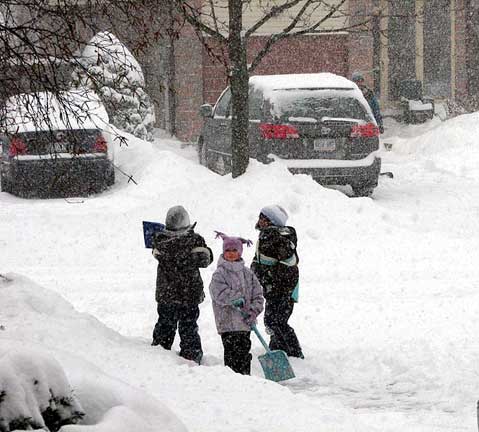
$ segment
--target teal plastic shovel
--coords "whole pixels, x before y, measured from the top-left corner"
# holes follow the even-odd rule
[[[251,328],[259,339],[266,351],[266,354],[259,356],[258,359],[262,367],[266,379],[277,382],[287,380],[295,377],[295,375],[291,365],[285,352],[281,350],[271,350],[255,325],[253,324]]]

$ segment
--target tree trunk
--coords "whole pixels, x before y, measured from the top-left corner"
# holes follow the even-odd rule
[[[165,39],[166,41],[166,59],[165,93],[165,119],[167,132],[173,137],[176,133],[176,105],[175,82],[175,57],[173,33],[174,29],[174,22],[173,5],[169,2],[167,12],[167,34]]]
[[[371,25],[371,30],[373,38],[373,90],[376,96],[379,97],[381,89],[381,81],[380,83],[381,76],[380,72],[381,64],[381,43],[380,39],[381,35],[380,22],[381,18],[380,13],[379,1],[375,0],[374,5],[373,3],[374,8],[372,20]]]
[[[231,72],[232,114],[231,128],[232,164],[232,174],[233,178],[240,176],[246,171],[249,161],[249,151],[248,128],[249,124],[248,89],[249,77],[247,65],[246,48],[246,43],[242,35],[242,13],[243,0],[228,0],[229,8],[229,27],[228,50],[229,57],[231,64]]]

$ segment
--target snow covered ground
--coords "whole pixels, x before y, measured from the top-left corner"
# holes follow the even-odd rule
[[[247,174],[236,180],[219,176],[198,165],[194,150],[161,136],[151,143],[131,138],[129,146],[118,149],[115,162],[138,182],[138,186],[120,176],[116,185],[106,193],[87,199],[63,200],[24,200],[0,192],[0,272],[14,280],[0,283],[0,343],[14,340],[49,351],[61,362],[74,388],[82,390],[81,374],[99,372],[155,398],[170,409],[190,431],[374,431],[389,432],[470,431],[476,429],[475,405],[479,395],[479,292],[479,252],[479,114],[470,114],[444,122],[435,120],[423,125],[404,127],[390,121],[382,142],[392,143],[392,151],[382,151],[384,171],[393,171],[394,180],[383,176],[373,198],[349,198],[345,189],[325,189],[306,176],[293,176],[277,163],[267,166],[252,162]],[[222,366],[222,343],[216,333],[209,296],[201,307],[200,326],[206,365],[199,367],[178,357],[173,349],[172,353],[150,345],[151,332],[156,319],[154,296],[156,265],[150,251],[143,248],[141,220],[162,221],[169,206],[183,204],[218,257],[222,242],[214,239],[214,229],[256,240],[254,227],[260,207],[274,203],[282,204],[290,213],[289,222],[298,229],[301,279],[300,301],[292,318],[307,359],[291,359],[297,378],[281,385],[263,380],[259,364],[253,361],[253,377],[238,376]],[[207,286],[215,265],[202,272]],[[253,341],[253,356],[263,353],[258,341]],[[243,254],[248,262],[252,259],[252,247]]]

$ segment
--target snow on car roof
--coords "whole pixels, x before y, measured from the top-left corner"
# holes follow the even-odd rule
[[[5,117],[4,124],[0,126],[7,133],[31,132],[48,130],[81,129],[104,129],[109,123],[108,115],[105,108],[96,94],[88,89],[80,88],[59,93],[56,95],[50,92],[25,93],[10,97],[5,103]]]
[[[249,81],[254,87],[263,91],[263,92],[281,89],[349,89],[354,90],[358,89],[355,83],[342,76],[330,73],[315,73],[311,74],[290,74],[268,75],[259,75],[251,76]]]

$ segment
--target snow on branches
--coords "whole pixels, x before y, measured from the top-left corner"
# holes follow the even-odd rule
[[[155,119],[154,107],[148,95],[144,90],[145,84],[143,73],[139,64],[129,50],[121,43],[117,37],[108,32],[102,32],[95,35],[88,43],[82,53],[72,74],[72,84],[76,87],[89,87],[99,94],[107,110],[112,124],[123,130],[143,139],[152,140],[152,131]]]

